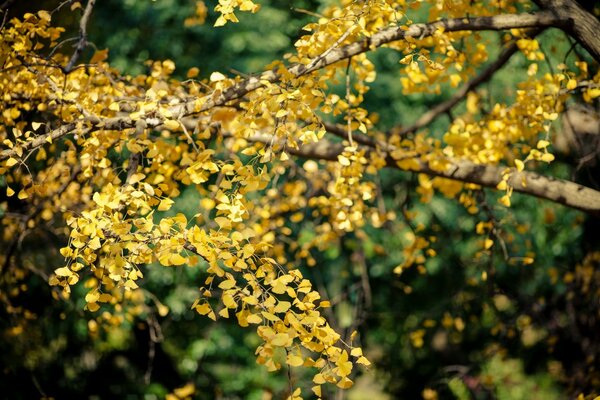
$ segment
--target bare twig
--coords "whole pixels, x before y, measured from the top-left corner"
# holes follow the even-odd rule
[[[79,40],[77,44],[74,52],[65,69],[66,73],[71,71],[81,55],[83,51],[87,46],[87,25],[89,21],[93,8],[95,4],[96,0],[88,0],[88,2],[81,18],[79,28]]]

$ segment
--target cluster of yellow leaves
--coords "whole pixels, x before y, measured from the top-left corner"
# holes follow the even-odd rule
[[[214,26],[217,27],[225,25],[228,21],[235,22],[239,22],[234,12],[238,7],[240,11],[249,11],[253,13],[257,12],[259,10],[260,6],[251,0],[218,0],[218,3],[215,7],[215,11],[221,14],[215,22]]]

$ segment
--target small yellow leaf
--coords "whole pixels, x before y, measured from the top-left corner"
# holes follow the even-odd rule
[[[178,121],[174,120],[165,120],[163,124],[167,129],[172,131],[177,130],[180,128],[180,124]]]
[[[41,19],[46,21],[49,22],[51,21],[51,15],[48,11],[42,10],[41,10],[37,12],[38,15]]]
[[[233,288],[236,284],[236,281],[232,279],[231,279],[221,282],[218,286],[219,288],[225,290]]]
[[[218,72],[213,72],[210,76],[210,78],[209,78],[211,82],[216,82],[221,81],[226,79],[226,78],[222,73]],[[217,26],[216,24],[215,26]]]
[[[313,377],[313,382],[319,385],[322,384],[324,384],[326,381],[322,374],[320,372]]]
[[[348,389],[352,387],[354,382],[346,377],[343,377],[337,384],[337,386],[343,389]]]
[[[258,315],[256,314],[252,314],[247,317],[247,322],[250,323],[255,324],[259,324],[262,322],[262,318]],[[286,336],[287,338],[287,335]]]
[[[550,142],[546,140],[539,140],[536,147],[537,147],[537,149],[545,148],[550,145]]]
[[[10,197],[14,195],[15,191],[11,188],[7,186],[6,193],[8,198],[9,197]]]
[[[270,341],[271,344],[275,346],[285,346],[289,341],[289,337],[287,334],[283,333],[279,333],[274,336]]]
[[[555,158],[555,156],[553,154],[549,153],[545,153],[539,158],[543,161],[548,163],[553,161]]]
[[[15,159],[11,157],[9,158],[8,158],[5,165],[7,166],[5,167],[11,167],[18,163],[19,162]]]
[[[220,310],[218,314],[222,317],[225,318],[229,318],[229,313],[228,308],[224,308]]]
[[[179,254],[177,253],[173,254],[169,257],[169,262],[173,265],[182,265],[186,263],[187,261],[187,259]]]
[[[297,367],[303,365],[304,361],[305,360],[301,357],[290,353],[287,357],[287,363],[292,366]]]
[[[358,358],[356,362],[359,364],[365,365],[366,366],[370,366],[371,364],[371,363],[366,357],[362,356]]]
[[[102,50],[97,50],[92,57],[89,62],[91,64],[95,64],[104,61],[108,58],[108,49],[104,49]]]
[[[169,210],[174,203],[174,201],[168,198],[165,198],[161,200],[159,205],[158,208],[159,211],[165,211]]]
[[[484,249],[486,249],[486,250],[492,247],[494,243],[492,239],[486,238],[484,242]]]
[[[99,299],[100,295],[98,291],[97,290],[93,290],[93,291],[87,293],[87,294],[85,297],[85,301],[88,303],[96,303]]]
[[[95,237],[88,243],[88,247],[92,249],[92,250],[96,250],[100,248],[101,246],[100,240],[99,237]]]
[[[55,273],[57,276],[66,277],[70,276],[72,273],[72,271],[67,267],[62,267],[55,270]]]
[[[218,27],[223,26],[227,23],[227,20],[222,16],[220,16],[216,21],[214,25],[214,27]]]
[[[322,397],[321,385],[316,385],[312,387],[312,390],[318,398]]]
[[[157,307],[157,311],[159,315],[159,316],[163,317],[167,315],[169,311],[169,308],[166,306],[162,304],[158,304]]]
[[[517,158],[514,162],[516,167],[519,172],[524,170],[524,162],[518,159]]]

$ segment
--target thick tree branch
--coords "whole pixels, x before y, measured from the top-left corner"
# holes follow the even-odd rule
[[[598,38],[600,31],[600,20],[580,6],[575,0],[534,0],[538,5],[546,11],[553,13],[555,17],[562,21],[561,28],[583,46],[593,57],[598,62],[600,62],[600,41]]]
[[[570,181],[546,176],[530,171],[519,172],[513,168],[508,183],[514,191],[547,200],[594,215],[600,215],[600,192],[585,186]],[[484,187],[495,188],[502,181],[503,173],[507,167],[499,166],[476,164],[470,161],[449,159],[443,160],[447,162],[447,169],[441,170],[432,168],[427,162],[416,159],[415,169],[409,171],[480,185]],[[321,140],[313,144],[305,145],[298,149],[286,148],[286,152],[302,158],[335,161],[344,148],[343,144]],[[272,137],[268,135],[256,135],[246,140],[268,144],[272,143]],[[386,159],[387,167],[401,169],[395,159],[388,155]]]

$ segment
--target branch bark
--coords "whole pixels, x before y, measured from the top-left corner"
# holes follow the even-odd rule
[[[87,25],[96,1],[97,0],[88,0],[87,4],[80,21],[79,35],[79,39],[74,52],[66,67],[65,68],[65,72],[68,73],[71,71],[81,55],[81,54],[87,45]]]
[[[508,184],[513,187],[514,191],[547,200],[600,217],[600,191],[566,180],[546,176],[530,171],[518,171],[513,167]],[[495,189],[502,180],[502,172],[508,167],[500,166],[476,164],[470,161],[465,160],[445,159],[448,164],[447,169],[441,170],[432,168],[428,163],[417,159],[417,165],[409,172],[422,173],[436,177],[440,177]],[[298,149],[286,148],[286,152],[302,158],[335,161],[344,148],[343,144],[321,140],[315,143],[303,146]],[[273,141],[270,135],[256,135],[246,140],[268,144]],[[386,159],[386,167],[404,170],[398,166],[397,160],[388,155]],[[376,144],[372,143],[370,149]]]
[[[600,40],[597,39],[600,32],[600,20],[580,6],[575,0],[534,0],[537,4],[547,12],[551,12],[557,18],[562,21],[560,27],[584,47],[593,57],[596,61],[600,63]]]

